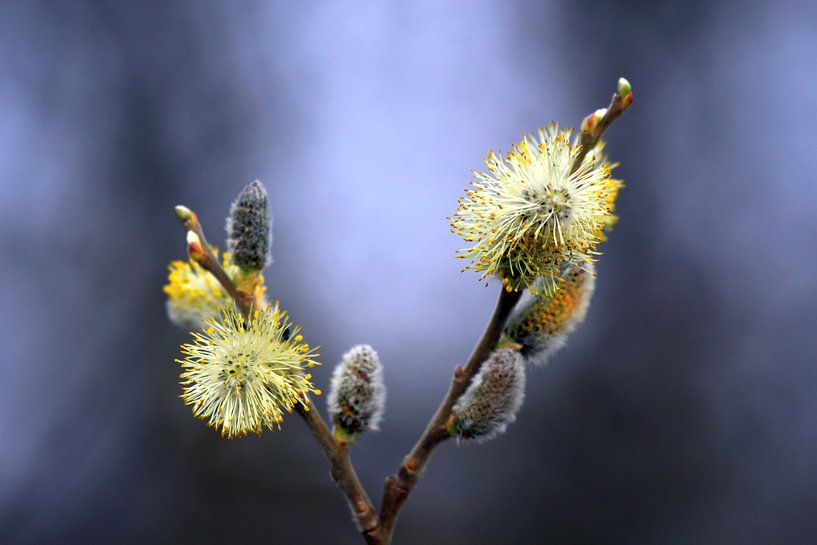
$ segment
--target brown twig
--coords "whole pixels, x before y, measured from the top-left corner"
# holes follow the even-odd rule
[[[604,116],[600,119],[592,129],[588,131],[582,131],[580,139],[581,148],[571,167],[571,174],[577,171],[588,152],[594,148],[605,132],[609,127],[618,117],[622,115],[629,105],[625,103],[620,94],[617,91],[613,96]]]
[[[502,290],[492,317],[465,367],[456,369],[452,383],[446,396],[419,439],[403,462],[396,474],[387,477],[380,510],[379,523],[376,533],[380,544],[386,545],[390,544],[399,511],[413,489],[436,447],[450,436],[445,428],[452,409],[459,397],[463,394],[483,363],[495,348],[500,337],[503,326],[521,296],[521,291],[509,292]],[[608,127],[626,110],[627,106],[617,91],[612,97],[610,105],[604,115],[591,130],[583,131],[580,137],[581,148],[571,167],[571,175],[580,167],[587,153],[594,148]]]
[[[457,400],[465,391],[482,364],[494,349],[500,337],[504,324],[521,296],[521,291],[506,291],[502,289],[494,312],[481,338],[464,368],[457,367],[448,392],[423,433],[395,475],[389,476],[386,480],[379,519],[378,536],[382,544],[389,545],[399,511],[418,481],[420,475],[427,464],[435,447],[449,437],[446,427],[446,423]]]
[[[204,233],[197,216],[194,212],[182,206],[176,206],[176,212],[177,217],[185,229],[196,234],[200,242],[201,250],[201,255],[195,259],[200,266],[212,274],[235,301],[240,312],[248,317],[255,299],[251,294],[241,294],[213,253]]]
[[[368,543],[375,545],[380,545],[372,536],[377,524],[377,517],[373,505],[365,492],[351,463],[347,446],[338,444],[317,410],[298,405],[296,411],[302,417],[317,440],[331,466],[331,475],[333,480],[344,493],[359,529]],[[250,312],[255,299],[251,296],[246,296],[239,291],[212,252],[195,213],[185,207],[176,207],[176,214],[182,226],[196,234],[200,242],[195,261],[212,274],[233,298],[240,311],[247,317]]]
[[[376,513],[372,504],[361,484],[351,463],[347,445],[340,445],[335,440],[318,411],[314,409],[307,409],[299,405],[296,411],[301,415],[320,445],[331,466],[331,478],[344,493],[356,522],[358,529],[363,535],[367,542],[373,545],[379,545],[378,541],[371,539],[371,532],[376,529],[378,523]]]

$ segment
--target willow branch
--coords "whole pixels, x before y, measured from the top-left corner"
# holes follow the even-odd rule
[[[317,410],[298,405],[296,410],[303,418],[310,430],[317,440],[331,466],[331,476],[333,480],[345,495],[356,522],[358,529],[363,535],[367,542],[373,545],[379,544],[371,534],[378,524],[376,513],[372,504],[361,484],[353,467],[349,455],[348,446],[337,443]]]
[[[435,448],[449,437],[446,426],[453,407],[460,396],[464,393],[483,363],[495,348],[500,337],[503,326],[521,296],[521,292],[509,292],[502,290],[493,315],[481,338],[464,368],[457,368],[451,385],[447,394],[421,436],[410,452],[405,458],[397,473],[386,478],[380,513],[377,534],[383,544],[390,544],[399,511],[416,485]],[[607,129],[626,109],[628,105],[617,91],[612,97],[610,104],[605,113],[592,128],[582,131],[580,138],[580,149],[571,166],[571,174],[577,171],[589,151],[595,147]]]
[[[624,101],[619,93],[617,92],[612,95],[610,104],[607,108],[604,115],[591,130],[585,130],[581,132],[580,142],[581,148],[572,165],[571,170],[571,174],[578,170],[588,152],[594,148],[608,128],[616,119],[622,115],[628,106]]]
[[[453,407],[471,383],[483,363],[497,346],[504,325],[521,296],[521,291],[508,291],[502,289],[492,316],[483,334],[464,367],[456,367],[449,390],[418,440],[396,473],[386,478],[379,517],[362,486],[350,460],[348,446],[337,442],[319,413],[305,405],[297,405],[296,410],[304,420],[321,447],[331,467],[331,477],[345,495],[361,534],[369,545],[389,545],[400,510],[417,483],[437,446],[450,437],[445,425],[451,417]],[[196,245],[195,260],[215,277],[232,297],[242,314],[249,315],[254,301],[252,294],[245,294],[238,290],[211,250],[195,213],[184,207],[176,207],[176,214],[183,226],[198,237],[201,248]],[[610,105],[603,115],[581,133],[579,150],[571,167],[571,174],[578,170],[589,151],[595,147],[609,126],[624,112],[628,105],[618,92],[613,94]],[[192,254],[190,245],[187,251]],[[631,92],[628,99],[632,101]]]
[[[317,410],[298,404],[295,411],[303,418],[330,463],[332,479],[344,493],[359,529],[367,542],[373,545],[380,545],[372,533],[377,525],[377,518],[374,508],[363,487],[351,463],[347,446],[338,444]],[[238,308],[245,316],[249,315],[254,301],[251,295],[247,296],[238,290],[211,250],[196,214],[185,207],[177,207],[176,212],[178,219],[184,228],[195,233],[200,242],[195,261],[214,276],[235,301]]]
[[[383,495],[379,523],[378,534],[383,544],[389,544],[399,511],[413,489],[436,447],[450,436],[446,430],[446,423],[456,402],[465,391],[483,363],[494,349],[499,339],[504,325],[521,295],[520,291],[506,291],[502,289],[493,314],[480,340],[477,344],[465,366],[457,368],[447,394],[421,436],[404,461],[397,473],[387,478]]]
[[[201,255],[195,258],[196,262],[203,268],[212,274],[235,301],[239,310],[244,316],[248,316],[254,301],[252,294],[244,294],[239,291],[213,253],[210,245],[207,241],[200,223],[196,214],[185,207],[177,206],[176,211],[177,217],[184,228],[195,233],[201,244]]]

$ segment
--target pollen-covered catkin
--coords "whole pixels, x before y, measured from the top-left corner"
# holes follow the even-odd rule
[[[609,162],[603,151],[604,143],[600,142],[588,152],[574,171],[573,164],[583,151],[579,136],[554,124],[545,129],[540,129],[537,135],[527,135],[506,154],[490,152],[485,160],[487,172],[475,172],[471,186],[459,200],[459,207],[450,219],[452,230],[471,245],[458,251],[458,257],[468,260],[466,268],[479,272],[481,281],[493,276],[502,280],[506,290],[517,291],[526,288],[535,294],[541,291],[552,294],[556,290],[559,271],[565,262],[575,263],[592,259],[599,254],[598,246],[606,240],[605,232],[616,223],[615,202],[623,181],[612,178],[611,172],[616,165]]]
[[[228,249],[232,255],[232,261],[244,270],[253,271],[260,271],[270,262],[271,228],[271,220],[268,209],[268,200],[267,193],[263,185],[257,179],[244,186],[231,206],[226,225]]]
[[[595,287],[595,265],[589,261],[582,264],[574,264],[566,265],[558,278],[557,289],[551,295],[540,289],[538,296],[527,295],[518,303],[505,328],[505,335],[522,346],[521,353],[532,363],[542,365],[566,343],[567,338],[585,318]]]
[[[487,441],[504,432],[508,424],[514,421],[524,399],[525,375],[525,361],[522,355],[510,349],[501,349],[493,352],[483,365],[471,384],[452,409],[452,416],[448,426],[449,433],[459,439],[475,439],[480,442]]]
[[[177,361],[182,366],[181,381],[183,389],[182,398],[186,405],[190,405],[195,416],[207,421],[208,425],[219,430],[223,436],[231,439],[253,433],[260,434],[264,427],[270,429],[279,428],[286,412],[291,412],[297,404],[308,410],[310,402],[309,393],[320,395],[320,390],[315,388],[306,369],[319,364],[316,351],[303,341],[299,328],[291,323],[287,314],[276,303],[254,313],[246,318],[230,305],[221,310],[218,317],[208,319],[200,331],[191,333],[193,341],[181,346],[183,359]]]
[[[382,375],[382,367],[377,353],[369,345],[358,345],[348,351],[334,370],[328,399],[328,409],[335,426],[335,434],[338,439],[348,442],[354,442],[363,431],[377,431],[385,406],[386,391]]]

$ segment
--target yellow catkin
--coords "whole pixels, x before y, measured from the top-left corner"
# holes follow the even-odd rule
[[[585,317],[595,285],[594,266],[591,261],[580,266],[570,265],[557,278],[557,287],[550,293],[541,292],[519,305],[510,318],[504,332],[507,337],[522,348],[524,354],[533,362],[544,363],[557,350],[563,345],[568,334],[572,332]]]
[[[614,207],[622,181],[611,178],[611,166],[602,152],[603,142],[589,152],[577,171],[571,172],[572,162],[581,150],[571,131],[552,125],[535,136],[526,136],[506,155],[489,151],[485,161],[488,172],[474,172],[473,189],[468,189],[459,201],[459,207],[450,220],[452,230],[473,246],[459,251],[457,257],[468,259],[470,263],[466,268],[480,273],[480,281],[492,276],[502,279],[504,285],[512,290],[531,288],[538,282],[538,290],[551,293],[557,288],[558,268],[564,263],[586,261],[599,254],[597,248],[606,238],[604,232],[615,223]]]
[[[269,429],[280,428],[284,412],[290,412],[297,404],[308,409],[309,402],[308,393],[320,395],[321,391],[312,386],[311,375],[302,371],[317,364],[318,353],[293,339],[284,340],[285,331],[291,331],[298,337],[299,328],[290,323],[285,312],[267,307],[247,320],[230,304],[220,312],[217,319],[210,318],[199,332],[192,332],[193,342],[182,345],[181,376],[182,398],[186,404],[191,406],[195,416],[204,420],[228,439],[261,432],[263,426]]]

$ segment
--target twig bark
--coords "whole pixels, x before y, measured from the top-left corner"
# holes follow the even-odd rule
[[[331,476],[333,480],[345,495],[348,502],[358,528],[368,543],[372,545],[379,545],[378,541],[372,539],[371,533],[376,527],[378,523],[374,507],[362,486],[352,465],[349,455],[348,446],[338,444],[313,404],[313,408],[308,410],[299,405],[297,411],[302,417],[317,440],[331,466]]]

